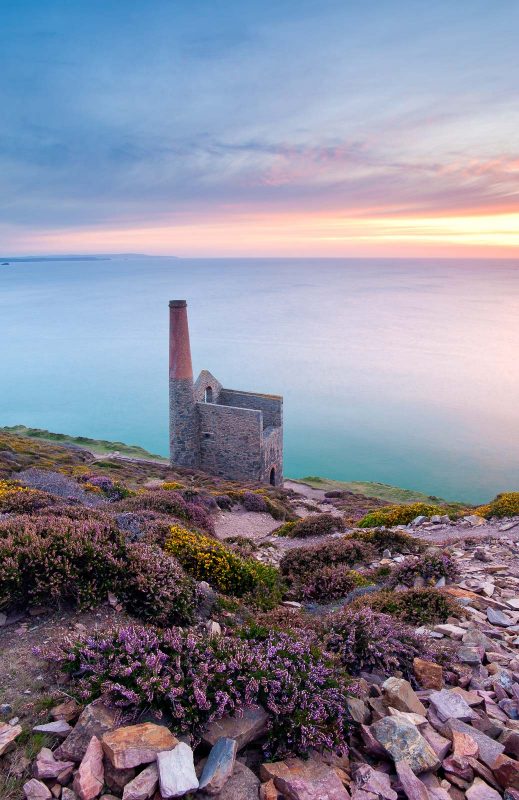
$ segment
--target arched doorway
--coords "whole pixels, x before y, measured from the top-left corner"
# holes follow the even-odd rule
[[[274,467],[273,466],[270,472],[270,477],[269,479],[270,485],[275,486],[276,484],[276,471]]]
[[[209,386],[205,388],[204,401],[207,403],[212,403],[213,401],[213,392],[212,387]]]

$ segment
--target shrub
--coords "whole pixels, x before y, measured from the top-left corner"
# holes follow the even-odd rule
[[[345,564],[326,566],[309,573],[308,577],[297,587],[297,591],[306,599],[328,601],[344,597],[355,588],[370,584],[361,574],[351,569]]]
[[[307,576],[311,576],[312,572],[325,566],[340,565],[352,566],[357,563],[373,561],[376,557],[376,551],[370,544],[357,540],[342,537],[304,547],[297,547],[286,552],[281,559],[280,566],[281,573],[293,580],[303,579]]]
[[[172,491],[170,490],[176,491],[180,491],[185,488],[181,483],[173,481],[168,481],[170,482],[164,482],[160,487],[164,490]]]
[[[158,489],[141,492],[120,502],[118,506],[121,511],[134,511],[149,510],[164,514],[169,514],[189,522],[207,532],[214,534],[214,523],[207,511],[199,505],[193,502],[186,502],[182,496],[174,491]]]
[[[489,504],[481,506],[476,510],[476,513],[488,519],[492,517],[510,517],[519,515],[519,492],[508,492],[497,495]]]
[[[386,506],[372,511],[367,514],[357,523],[360,528],[371,528],[381,526],[391,527],[398,525],[406,525],[413,521],[417,516],[421,516],[430,517],[437,514],[444,514],[446,509],[441,506],[417,502],[419,503]]]
[[[87,474],[86,473],[78,477],[78,480],[84,490],[102,495],[107,499],[114,502],[130,496],[134,495],[134,492],[119,483],[115,482],[109,477],[105,475]]]
[[[317,514],[305,517],[295,522],[286,535],[295,538],[302,538],[314,536],[325,535],[337,530],[342,530],[344,526],[341,518],[338,518],[330,514],[324,513],[322,514]]]
[[[273,531],[273,535],[282,536],[282,537],[287,536],[291,536],[291,533],[296,523],[295,521],[287,521]]]
[[[435,583],[442,577],[449,581],[455,580],[458,576],[459,572],[456,561],[446,553],[439,552],[435,553],[426,553],[417,557],[409,557],[399,564],[391,571],[387,584],[391,589],[400,584],[412,587],[416,578],[421,577],[427,583]]]
[[[362,608],[367,605],[374,611],[393,616],[410,625],[418,626],[442,623],[450,616],[459,616],[464,614],[462,607],[446,593],[432,588],[425,589],[411,589],[396,592],[383,590],[365,595],[353,601],[349,608]]]
[[[127,548],[127,557],[122,584],[121,597],[128,610],[144,620],[150,620],[159,625],[183,625],[192,622],[194,618],[194,611],[200,600],[196,586],[192,579],[188,578],[176,559],[165,554],[159,547],[145,544],[129,544]]]
[[[84,701],[100,697],[131,712],[151,708],[166,712],[176,733],[189,733],[197,739],[208,722],[252,704],[262,705],[271,714],[266,752],[271,757],[292,753],[306,754],[310,748],[347,752],[346,739],[347,722],[345,678],[343,674],[307,640],[273,632],[263,641],[226,637],[212,639],[204,633],[185,632],[175,628],[163,631],[130,626],[107,635],[97,634],[82,642],[65,641],[60,652],[38,651],[43,657],[59,663],[63,670],[79,679],[79,692]]]
[[[178,525],[173,525],[165,545],[166,552],[170,553],[176,557],[189,574],[198,580],[205,580],[214,588],[224,593],[239,597],[247,596],[250,600],[264,607],[272,607],[281,600],[283,586],[277,569],[250,558],[244,558],[216,540],[201,534],[193,533]]]
[[[57,502],[56,498],[52,495],[46,492],[35,489],[23,487],[13,481],[8,481],[0,480],[0,513],[28,514],[53,505]]]
[[[403,553],[418,553],[424,551],[429,545],[423,540],[400,531],[391,531],[385,528],[380,528],[370,531],[356,531],[347,535],[347,538],[364,542],[372,545],[380,555],[386,549]]]
[[[412,673],[413,658],[417,656],[429,660],[436,661],[438,652],[431,640],[419,635],[410,627],[386,614],[376,612],[369,608],[361,608],[354,610],[350,607],[332,616],[330,630],[325,644],[329,650],[338,654],[344,667],[353,675],[358,675],[361,671],[380,670],[384,673],[392,673],[396,670],[401,670],[408,678]]]
[[[233,502],[229,495],[224,494],[222,495],[216,495],[215,500],[219,508],[223,510],[229,510],[232,508]]]
[[[257,494],[253,492],[243,492],[241,499],[241,503],[246,510],[250,512],[267,512],[268,508],[267,502],[261,494]]]

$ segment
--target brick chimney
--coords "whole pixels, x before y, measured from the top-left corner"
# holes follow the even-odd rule
[[[183,300],[173,300],[169,302],[170,320],[169,367],[170,417],[170,463],[185,467],[196,468],[199,464],[200,457],[198,416],[195,401],[187,312],[187,302]]]

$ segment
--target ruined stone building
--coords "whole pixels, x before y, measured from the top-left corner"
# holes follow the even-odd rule
[[[268,394],[261,394],[224,388],[210,372],[203,370],[194,383],[193,377],[186,300],[170,301],[170,352],[169,375],[170,407],[170,458],[173,465],[198,469],[230,479],[253,481],[281,485],[283,480],[282,397]]]

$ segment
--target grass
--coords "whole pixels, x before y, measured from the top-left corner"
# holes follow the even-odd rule
[[[368,497],[382,500],[394,503],[407,503],[431,501],[444,502],[441,498],[430,496],[415,490],[401,488],[378,482],[348,481],[342,481],[319,477],[320,476],[307,476],[299,479],[289,479],[295,482],[309,485],[313,488],[329,491],[337,490],[350,492]]]
[[[75,436],[59,433],[54,433],[44,429],[34,428],[30,428],[23,425],[17,425],[13,426],[0,428],[1,432],[9,433],[34,439],[41,439],[45,441],[61,443],[62,444],[72,444],[103,455],[117,451],[120,454],[125,456],[166,462],[168,460],[159,455],[151,453],[140,446],[134,445],[128,445],[122,442],[88,438],[83,436]]]

